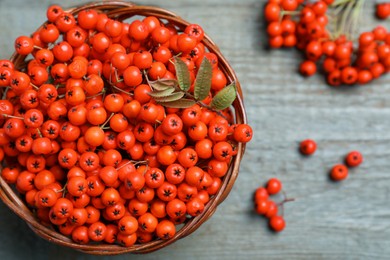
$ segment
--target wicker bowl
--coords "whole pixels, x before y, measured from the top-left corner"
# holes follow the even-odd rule
[[[32,230],[41,237],[53,243],[78,250],[88,254],[101,255],[114,255],[126,253],[148,253],[162,248],[190,234],[211,217],[219,204],[223,202],[231,190],[238,175],[240,163],[245,150],[245,144],[238,143],[238,152],[232,160],[227,174],[223,177],[221,186],[219,190],[210,200],[205,206],[205,209],[202,214],[188,220],[176,233],[174,237],[168,240],[156,240],[143,244],[136,244],[130,247],[123,247],[118,245],[96,244],[81,245],[74,242],[69,238],[61,234],[55,230],[40,223],[15,190],[0,176],[0,197],[5,204],[14,212],[27,223]],[[94,9],[99,12],[104,12],[110,17],[121,21],[136,16],[154,16],[158,18],[169,22],[177,27],[179,31],[183,31],[186,26],[191,23],[184,20],[172,12],[156,7],[150,6],[139,6],[132,3],[119,1],[105,1],[103,2],[95,2],[81,5],[64,11],[72,14],[76,16],[78,12],[87,9]],[[217,55],[220,69],[225,73],[228,83],[235,82],[237,89],[237,98],[233,104],[235,123],[246,123],[246,117],[241,88],[235,73],[214,42],[205,34],[203,42],[204,46],[211,52]],[[25,56],[20,55],[15,52],[10,59],[15,64],[15,68],[22,69],[25,67]]]

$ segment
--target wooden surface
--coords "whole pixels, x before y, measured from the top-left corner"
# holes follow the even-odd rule
[[[217,44],[235,69],[244,90],[245,102],[249,121],[255,131],[254,138],[247,148],[236,184],[226,201],[220,206],[212,218],[190,236],[162,250],[148,255],[136,256],[116,256],[111,259],[222,259],[337,259],[385,259],[390,257],[390,159],[390,91],[389,76],[383,77],[366,86],[337,89],[326,86],[321,75],[306,79],[295,73],[301,57],[293,50],[268,51],[264,47],[265,36],[262,9],[265,0],[158,1],[146,0],[143,4],[156,5],[174,11],[188,21],[201,24]],[[2,203],[0,203],[0,259],[93,259],[75,251],[53,245],[34,235],[31,230]],[[13,40],[20,35],[27,35],[43,22],[46,9],[52,2],[47,0],[32,1],[0,0],[0,58],[8,58],[13,49]],[[252,192],[270,177],[277,177],[283,182],[285,191],[297,200],[285,206],[286,230],[279,235],[268,231],[266,220],[253,213]],[[349,178],[341,183],[331,183],[328,178],[328,172],[332,165],[341,162],[345,154],[352,149],[358,149],[363,153],[365,160],[362,166],[351,171]],[[312,158],[302,158],[297,151],[297,143],[304,138],[314,138],[318,143],[318,151]],[[373,6],[366,6],[364,29],[369,30],[377,22],[373,17]],[[70,6],[82,1],[68,1],[66,5]]]

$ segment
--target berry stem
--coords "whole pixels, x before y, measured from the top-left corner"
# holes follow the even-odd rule
[[[331,4],[331,7],[333,7],[341,5],[348,3],[352,1],[356,1],[354,0],[336,0],[335,2]]]
[[[103,90],[99,93],[91,96],[87,96],[86,99],[90,99],[104,94],[106,91],[104,87]]]
[[[148,162],[147,160],[142,160],[144,161],[130,161],[134,163],[134,165],[142,164],[146,164],[147,166]]]
[[[118,75],[118,71],[115,67],[114,71],[115,73],[116,82],[122,82],[123,80],[124,79],[119,79]]]
[[[134,95],[131,93],[126,91],[119,88],[114,85],[110,84],[110,86],[114,89],[118,91],[129,95],[130,96]]]
[[[365,0],[361,0],[357,2],[356,7],[352,12],[352,17],[351,21],[356,21],[351,23],[351,33],[356,34],[358,25],[360,20],[363,8],[364,8]]]
[[[279,206],[281,206],[285,203],[295,201],[295,198],[285,198],[285,199],[277,204]]]
[[[2,100],[5,100],[7,96],[7,93],[10,88],[11,87],[6,87],[4,91],[2,96]]]
[[[281,12],[281,16],[283,19],[283,16],[288,15],[292,15],[292,16],[296,15],[299,16],[301,14],[300,11],[290,11],[282,10]]]
[[[66,194],[67,190],[67,187],[68,181],[67,181],[64,186],[60,191],[61,193],[62,191],[62,198],[64,198]]]
[[[337,34],[339,35],[343,33],[344,32],[348,38],[350,37],[350,33],[348,29],[347,23],[347,19],[350,19],[350,16],[352,11],[355,4],[355,2],[354,1],[350,1],[346,3],[345,9],[341,17],[341,21],[338,33]]]
[[[284,197],[282,201],[278,203],[277,202],[277,206],[281,208],[282,213],[281,214],[283,217],[284,213],[284,205],[285,203],[295,201],[295,198],[288,198],[285,192],[283,191],[282,190],[283,197]]]
[[[117,171],[128,165],[132,163],[135,166],[139,164],[145,164],[149,163],[146,161],[137,161],[131,160],[127,162],[119,167],[116,168]]]
[[[55,87],[57,90],[65,85],[63,84],[57,84]]]
[[[337,38],[341,36],[341,35],[345,35],[348,39],[352,40],[353,36],[356,32],[357,27],[359,20],[359,18],[364,6],[365,0],[341,0],[334,2],[331,6],[333,10],[330,16],[334,34],[333,33],[333,38]]]
[[[102,130],[105,126],[110,120],[114,115],[116,113],[111,113],[111,114],[107,120],[103,123],[104,124],[99,127],[101,128]]]
[[[24,120],[24,118],[22,117],[11,115],[6,114],[2,114],[3,117],[8,118],[12,118]]]
[[[43,137],[42,133],[39,128],[36,128],[38,133],[41,138]]]
[[[30,84],[34,89],[39,90],[39,87],[30,82]]]

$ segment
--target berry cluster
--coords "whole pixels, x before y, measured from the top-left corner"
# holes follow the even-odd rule
[[[66,12],[57,4],[47,9],[48,21],[30,37],[22,35],[15,40],[16,53],[30,57],[25,68],[18,68],[9,60],[0,60],[0,83],[5,97],[0,102],[0,160],[5,162],[0,176],[7,182],[14,185],[43,224],[51,225],[80,244],[86,244],[90,241],[102,241],[128,246],[157,239],[169,239],[175,235],[177,225],[202,213],[207,203],[219,190],[233,158],[237,153],[238,142],[248,142],[252,137],[252,128],[246,124],[235,124],[230,106],[235,96],[235,88],[227,84],[227,76],[219,68],[217,56],[207,50],[202,42],[204,35],[203,29],[197,24],[188,25],[183,32],[153,16],[127,23],[109,18],[106,13],[90,9],[82,10],[76,15]]]
[[[280,180],[276,178],[272,178],[267,181],[266,187],[261,187],[257,188],[254,194],[254,200],[255,210],[257,214],[264,216],[269,219],[269,225],[272,230],[276,232],[280,232],[284,229],[286,224],[282,214],[278,214],[279,210],[279,207],[283,207],[284,203],[290,201],[295,200],[286,198],[281,202],[277,203],[270,199],[269,195],[275,195],[279,193],[282,189],[282,184]]]
[[[254,194],[255,210],[257,214],[264,216],[269,219],[269,225],[272,230],[279,232],[285,228],[285,221],[282,214],[278,216],[279,207],[283,207],[284,203],[295,200],[294,199],[286,198],[286,196],[283,192],[284,199],[281,203],[276,203],[268,198],[270,197],[268,196],[278,194],[282,189],[282,184],[280,180],[276,178],[272,178],[267,181],[266,187],[261,187],[257,188]],[[350,151],[345,158],[345,164],[340,164],[334,165],[330,172],[330,178],[334,181],[340,181],[346,179],[348,176],[348,167],[358,167],[363,161],[363,157],[361,153],[357,151]],[[317,149],[317,145],[315,141],[311,139],[307,139],[300,142],[299,146],[299,150],[303,155],[308,156],[313,155]]]
[[[385,3],[380,3],[376,5],[376,16],[380,19],[387,19],[390,15],[390,2],[383,2]]]
[[[306,59],[300,64],[299,71],[303,76],[312,76],[318,71],[321,64],[321,71],[325,73],[328,84],[333,86],[359,84],[365,84],[386,73],[390,70],[390,33],[382,26],[377,26],[373,31],[361,33],[357,45],[351,40],[349,30],[354,30],[354,24],[355,14],[362,9],[362,1],[356,0],[339,1],[329,0],[322,0],[310,2],[295,0],[270,0],[265,7],[264,13],[267,23],[267,31],[269,38],[269,44],[272,48],[295,47],[304,53]],[[330,28],[328,13],[332,11],[337,12],[335,24],[342,24],[335,29],[333,35]],[[351,21],[348,28],[346,21]],[[295,21],[293,17],[299,17]]]

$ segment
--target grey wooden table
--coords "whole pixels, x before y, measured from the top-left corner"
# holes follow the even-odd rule
[[[241,0],[181,1],[145,0],[142,4],[157,5],[175,12],[187,20],[201,24],[218,45],[236,71],[243,87],[248,118],[255,131],[254,138],[248,146],[237,181],[227,200],[220,206],[212,218],[190,236],[170,246],[152,254],[139,256],[128,255],[112,257],[115,259],[222,259],[253,258],[276,259],[390,259],[390,159],[390,76],[383,77],[366,86],[337,89],[326,86],[321,75],[306,79],[295,73],[301,57],[293,50],[268,51],[264,47],[265,36],[262,9],[265,0]],[[92,257],[51,244],[38,237],[2,203],[0,203],[0,259],[92,259]],[[13,42],[16,36],[30,34],[44,19],[46,8],[53,2],[48,0],[27,1],[17,0],[0,0],[0,58],[7,58],[13,50]],[[279,234],[268,231],[266,220],[252,213],[252,192],[270,177],[278,177],[283,182],[285,191],[297,200],[285,206],[286,230]],[[348,180],[341,183],[331,183],[328,178],[328,171],[333,164],[341,162],[345,154],[352,149],[358,149],[364,154],[365,160],[362,166],[352,171]],[[314,138],[318,143],[318,152],[312,158],[302,158],[297,151],[297,143],[304,138]],[[368,30],[377,22],[373,17],[373,6],[367,6],[363,29]],[[62,1],[68,6],[84,1]]]

